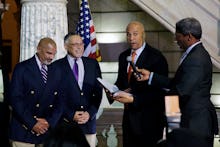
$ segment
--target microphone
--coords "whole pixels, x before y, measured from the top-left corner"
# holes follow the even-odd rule
[[[127,56],[126,60],[129,62],[132,68],[134,73],[136,74],[138,78],[141,78],[141,74],[137,71],[136,67],[132,61],[132,57],[131,56]]]

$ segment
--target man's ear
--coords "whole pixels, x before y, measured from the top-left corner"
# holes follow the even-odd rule
[[[67,44],[64,44],[64,48],[66,49],[67,52]]]

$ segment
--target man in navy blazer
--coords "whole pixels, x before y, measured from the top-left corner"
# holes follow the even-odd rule
[[[167,94],[174,94],[179,96],[181,113],[182,113],[180,126],[183,128],[187,128],[195,134],[202,138],[208,143],[207,147],[213,147],[214,134],[218,134],[218,125],[216,112],[214,107],[210,99],[211,96],[210,91],[212,84],[212,64],[210,56],[204,47],[200,39],[202,35],[202,29],[199,21],[194,18],[186,18],[181,20],[176,23],[176,30],[175,35],[177,43],[180,47],[185,50],[179,66],[173,79],[168,78],[160,75],[154,72],[150,72],[149,70],[141,69],[138,71],[143,75],[138,80],[142,82],[145,80],[151,81],[151,85],[169,88],[170,90]]]
[[[42,38],[39,43],[37,47],[37,51],[35,55],[31,58],[17,64],[14,70],[12,78],[10,85],[10,94],[9,98],[10,104],[12,108],[12,118],[10,126],[10,138],[12,141],[12,147],[21,147],[25,146],[30,147],[41,146],[46,136],[49,129],[55,126],[61,117],[62,113],[62,105],[61,96],[59,90],[59,82],[61,78],[60,74],[51,63],[55,56],[57,50],[56,47],[56,43],[50,38]],[[41,70],[43,63],[46,67],[47,72],[43,74],[46,76],[46,82],[43,78]]]
[[[123,147],[140,147],[144,146],[149,147],[153,147],[157,145],[158,140],[162,139],[163,134],[163,130],[165,126],[164,103],[164,97],[165,92],[161,89],[153,86],[147,85],[143,82],[138,82],[135,78],[134,74],[132,73],[130,78],[128,81],[129,73],[129,62],[127,61],[128,57],[132,55],[133,52],[135,52],[136,56],[133,61],[136,66],[142,68],[147,68],[159,73],[167,77],[168,71],[168,67],[167,62],[165,58],[160,51],[152,47],[145,42],[145,36],[144,27],[142,23],[135,21],[133,21],[128,24],[126,31],[127,33],[127,40],[130,46],[130,48],[120,54],[119,59],[119,64],[118,75],[116,83],[120,90],[124,90],[128,92],[130,96],[134,97],[133,101],[125,101],[119,97],[114,97],[115,100],[125,104],[124,108],[123,121]]]
[[[67,56],[55,62],[55,64],[59,67],[62,72],[63,78],[62,83],[62,87],[64,95],[65,106],[64,107],[64,120],[68,122],[74,122],[79,124],[85,135],[91,147],[95,147],[96,135],[96,115],[100,105],[102,97],[102,88],[98,82],[96,77],[101,77],[101,73],[99,65],[97,61],[93,59],[86,57],[82,57],[84,50],[84,46],[82,38],[80,36],[73,33],[68,33],[64,38],[64,45],[68,53]],[[77,65],[77,77],[74,72],[73,69],[76,69]]]

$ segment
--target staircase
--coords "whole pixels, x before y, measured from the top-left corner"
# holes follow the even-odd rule
[[[216,67],[220,68],[220,1],[218,0],[130,0],[141,8],[157,20],[168,29],[172,32],[174,33],[175,31],[175,23],[179,20],[186,17],[194,17],[199,20],[202,26],[203,32],[202,40],[204,45],[208,51],[211,56],[213,63]]]

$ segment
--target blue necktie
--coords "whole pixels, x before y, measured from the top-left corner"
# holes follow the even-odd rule
[[[78,68],[77,59],[74,60],[73,71],[74,75],[76,80],[78,81]]]

